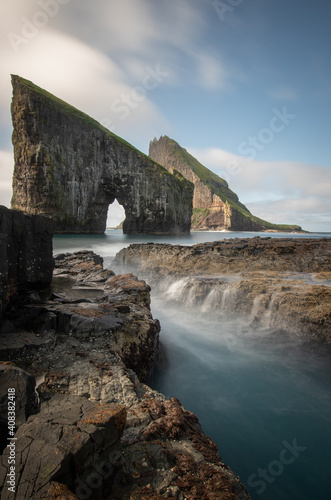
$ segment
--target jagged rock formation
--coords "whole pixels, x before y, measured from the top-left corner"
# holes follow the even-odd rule
[[[203,432],[196,416],[185,410],[175,397],[169,400],[143,383],[156,360],[159,323],[151,317],[149,286],[131,275],[115,276],[112,271],[103,269],[101,258],[91,252],[81,252],[56,256],[52,288],[48,295],[34,304],[24,304],[23,309],[35,311],[25,325],[14,310],[9,313],[9,319],[16,329],[16,334],[2,334],[0,349],[0,360],[14,361],[39,379],[40,408],[24,422],[19,422],[15,444],[16,459],[15,478],[16,498],[32,499],[63,498],[75,500],[82,498],[133,500],[171,498],[189,500],[193,498],[239,500],[250,499],[238,477],[222,461],[215,445]],[[14,497],[7,484],[8,461],[11,451],[8,446],[0,459],[0,485],[3,500]]]
[[[304,341],[316,341],[322,344],[331,344],[331,239],[278,239],[257,237],[250,239],[232,239],[194,245],[192,247],[163,244],[132,245],[120,251],[116,257],[116,264],[132,269],[155,287],[164,281],[170,285],[176,283],[174,295],[166,298],[185,302],[188,296],[191,304],[196,309],[200,307],[209,314],[236,317],[240,315],[252,323],[284,332]],[[162,294],[166,296],[163,282]]]
[[[53,261],[52,258],[52,247],[53,225],[52,221],[44,217],[25,215],[21,213],[7,209],[6,207],[0,206],[0,328],[1,326],[1,313],[6,307],[11,297],[19,292],[35,287],[46,287],[50,285],[52,278]]]
[[[239,201],[238,197],[229,187],[226,181],[210,171],[178,144],[167,136],[162,136],[159,140],[155,139],[150,143],[149,152],[150,157],[165,167],[169,172],[178,171],[187,179],[191,181],[194,185],[192,229],[205,230],[257,231],[263,231],[268,229],[280,231],[301,231],[300,226],[278,225],[269,223],[253,216],[247,208]]]
[[[173,175],[129,144],[106,129],[93,119],[30,82],[17,76],[12,76],[13,92],[12,111],[15,166],[13,180],[12,208],[28,213],[45,215],[54,219],[56,233],[84,233],[99,234],[105,232],[108,206],[116,199],[125,208],[126,217],[123,226],[124,233],[143,233],[166,234],[189,232],[192,207],[192,185],[177,171]]]

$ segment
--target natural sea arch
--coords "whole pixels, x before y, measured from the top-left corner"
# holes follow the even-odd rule
[[[126,216],[125,213],[124,207],[115,199],[113,203],[109,205],[108,209],[107,218],[107,222],[106,224],[107,228],[115,228],[119,226],[125,219]]]
[[[103,234],[106,228],[108,207],[116,199],[124,207],[126,216],[122,231],[127,234],[184,234],[190,231],[192,209],[193,185],[178,172],[173,175],[150,158],[85,114],[30,82],[17,76],[12,76],[13,98],[12,102],[13,140],[15,164],[14,169],[12,207],[27,213],[47,216],[55,220],[55,233]]]

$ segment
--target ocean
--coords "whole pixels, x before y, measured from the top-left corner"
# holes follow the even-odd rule
[[[328,357],[318,351],[313,352],[300,344],[272,336],[267,328],[254,329],[245,318],[230,320],[180,304],[171,301],[173,288],[166,293],[156,290],[152,291],[152,314],[161,321],[160,339],[165,349],[167,361],[155,375],[150,385],[167,396],[180,399],[185,408],[198,416],[204,430],[218,446],[221,457],[240,477],[253,499],[270,500],[324,500],[329,497],[331,453],[331,376]],[[170,237],[137,235],[133,236],[123,235],[121,230],[108,230],[104,236],[56,235],[54,239],[54,254],[85,249],[92,250],[103,257],[105,265],[114,269],[111,262],[118,251],[132,243],[159,242],[188,245],[227,238],[268,237],[318,238],[331,235],[320,233],[300,234],[212,232],[194,232],[186,236]]]

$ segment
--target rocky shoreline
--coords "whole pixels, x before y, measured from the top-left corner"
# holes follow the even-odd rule
[[[196,416],[186,410],[176,398],[167,399],[146,384],[158,361],[160,323],[152,316],[150,306],[150,285],[162,288],[166,284],[174,300],[184,301],[190,298],[190,306],[203,308],[208,313],[248,316],[252,325],[264,324],[273,327],[276,335],[286,330],[291,336],[328,347],[330,343],[331,293],[331,239],[282,239],[260,238],[226,240],[187,247],[176,245],[136,244],[120,251],[114,261],[115,268],[125,267],[125,274],[117,274],[103,267],[103,259],[90,251],[62,254],[50,259],[51,247],[51,228],[44,218],[1,209],[0,214],[0,251],[9,264],[1,267],[0,366],[0,418],[1,446],[0,477],[1,499],[44,499],[115,499],[133,500],[175,498],[180,500],[221,499],[233,500],[250,498],[240,480],[231,469],[222,462],[215,444],[204,433]],[[15,403],[15,425],[8,420],[9,396]],[[26,253],[26,243],[32,244],[33,252]],[[131,268],[139,277],[127,272]]]
[[[219,316],[244,316],[251,325],[271,328],[280,334],[286,334],[294,338],[309,342],[330,346],[331,342],[331,239],[286,238],[256,237],[249,239],[230,239],[188,246],[161,244],[131,245],[117,254],[114,264],[119,267],[124,266],[145,279],[154,287],[160,287],[167,291],[168,297],[180,302],[190,302],[189,305]]]
[[[240,480],[221,460],[216,445],[204,433],[196,416],[185,410],[176,398],[168,399],[145,384],[157,360],[160,324],[150,312],[150,287],[132,274],[118,275],[103,267],[102,258],[88,251],[55,256],[53,280],[49,274],[40,287],[40,280],[19,282],[17,276],[11,280],[11,293],[3,294],[0,329],[0,376],[1,380],[0,403],[1,456],[0,477],[1,499],[122,499],[135,500],[167,498],[186,499],[222,499],[233,500],[250,498]],[[15,404],[16,421],[8,421],[9,395],[11,405]],[[14,241],[15,234],[9,230],[5,242]],[[37,260],[41,264],[46,257],[42,252]],[[14,247],[20,252],[23,238]],[[39,276],[40,266],[36,264],[35,277]],[[15,218],[17,213],[4,213]]]

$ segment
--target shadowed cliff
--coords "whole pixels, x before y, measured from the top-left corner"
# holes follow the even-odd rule
[[[12,208],[26,213],[44,215],[54,219],[56,233],[84,233],[99,234],[105,232],[108,206],[116,199],[125,208],[126,218],[123,225],[124,234],[143,233],[166,234],[189,233],[190,226],[193,186],[177,171],[173,175],[122,139],[109,131],[92,118],[30,82],[18,76],[12,76],[13,94],[12,106],[13,134],[12,139],[14,148],[15,166],[13,180]]]

